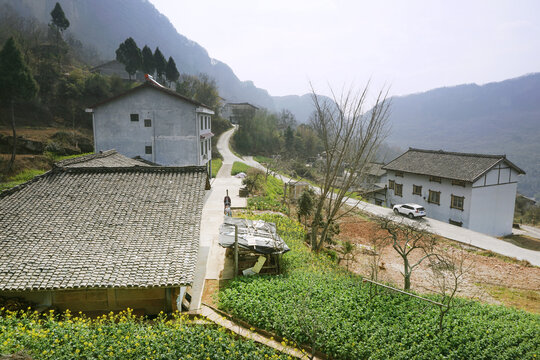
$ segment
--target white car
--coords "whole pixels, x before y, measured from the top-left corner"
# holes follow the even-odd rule
[[[393,205],[393,210],[396,215],[398,214],[402,214],[407,216],[411,219],[419,217],[423,217],[427,215],[426,214],[425,208],[417,204],[399,204],[394,206]]]

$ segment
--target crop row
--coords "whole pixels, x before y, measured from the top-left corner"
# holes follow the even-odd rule
[[[270,330],[296,342],[310,345],[314,343],[314,348],[338,359],[531,359],[540,356],[540,316],[501,306],[487,305],[468,300],[458,299],[457,306],[445,318],[445,330],[439,334],[437,323],[438,309],[414,298],[373,288],[362,282],[360,277],[354,276],[339,268],[322,255],[312,254],[303,244],[303,230],[298,224],[284,217],[264,215],[264,220],[276,222],[280,234],[292,249],[284,258],[286,272],[279,276],[260,276],[234,279],[220,294],[219,307],[256,326]]]
[[[24,352],[36,359],[217,359],[285,359],[289,357],[271,349],[237,337],[227,330],[212,324],[204,324],[193,322],[177,313],[167,320],[163,315],[152,321],[147,321],[133,315],[129,309],[119,314],[109,314],[96,319],[90,319],[81,315],[73,317],[68,313],[57,315],[50,313],[45,316],[30,312],[16,312],[0,311],[0,354],[8,354]]]

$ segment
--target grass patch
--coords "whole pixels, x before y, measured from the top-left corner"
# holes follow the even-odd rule
[[[232,176],[236,175],[241,172],[247,173],[247,172],[249,169],[251,167],[242,162],[234,162],[231,170],[231,174]]]
[[[476,254],[483,256],[496,258],[508,263],[516,264],[529,267],[530,267],[534,266],[531,264],[526,260],[519,260],[515,258],[502,255],[489,250],[482,250],[470,249],[472,250],[467,249],[467,251],[471,251],[475,253]]]
[[[118,314],[105,315],[96,319],[90,319],[80,315],[73,317],[69,312],[57,315],[50,313],[44,316],[29,312],[23,313],[0,312],[0,354],[26,353],[34,359],[180,359],[250,359],[255,360],[268,358],[277,359],[286,359],[287,355],[278,352],[273,349],[239,337],[226,329],[210,323],[206,324],[197,323],[176,312],[170,319],[162,315],[150,322],[133,315],[129,309]]]
[[[540,291],[518,289],[486,284],[478,284],[482,287],[494,298],[508,306],[509,306],[540,314]]]
[[[219,307],[232,314],[258,327],[273,331],[297,343],[310,344],[313,338],[317,349],[336,359],[465,359],[482,358],[487,359],[530,358],[539,357],[540,341],[540,316],[501,306],[487,305],[464,299],[455,299],[458,305],[445,318],[445,331],[438,334],[438,308],[413,298],[396,293],[373,289],[356,276],[339,267],[327,256],[310,252],[304,244],[305,233],[300,224],[282,216],[265,214],[256,218],[276,223],[278,232],[292,250],[283,256],[283,276],[270,276],[238,277],[230,282],[219,294]]]
[[[257,156],[253,156],[253,159],[258,162],[261,163],[271,164],[273,161],[273,159],[271,158],[259,155],[255,155]]]
[[[211,163],[212,178],[214,178],[218,175],[217,174],[222,166],[223,162],[223,160],[218,158],[219,159],[213,159]]]
[[[502,240],[513,244],[519,247],[527,249],[536,251],[540,251],[540,239],[536,239],[525,235],[509,235],[501,238]]]
[[[52,152],[47,152],[43,154],[50,158],[55,162],[58,162],[63,160],[75,158],[88,155],[94,154],[93,152],[85,153],[70,155],[59,155]]]
[[[0,191],[6,190],[31,180],[36,176],[40,175],[46,172],[46,170],[38,169],[27,169],[20,172],[14,176],[9,178],[7,182],[0,183]]]

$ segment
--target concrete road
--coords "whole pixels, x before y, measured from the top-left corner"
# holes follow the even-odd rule
[[[245,207],[247,202],[246,198],[240,198],[238,195],[242,180],[238,178],[234,178],[230,174],[233,162],[242,160],[234,155],[228,148],[230,136],[234,133],[234,128],[221,135],[216,146],[224,158],[223,165],[217,175],[211,182],[211,189],[207,193],[202,213],[199,255],[195,273],[194,286],[191,291],[192,299],[190,306],[190,310],[196,310],[200,308],[205,283],[207,279],[218,280],[224,268],[225,258],[225,249],[218,244],[219,228],[223,222],[224,218],[224,206],[223,199],[228,189],[232,207]]]

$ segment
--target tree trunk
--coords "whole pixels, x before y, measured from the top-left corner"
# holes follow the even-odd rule
[[[404,290],[410,290],[410,281],[411,273],[409,267],[408,260],[406,256],[403,256],[404,264],[404,270],[403,274],[404,278]]]
[[[13,136],[13,142],[12,155],[8,165],[7,173],[8,175],[11,171],[16,157],[16,139],[17,141],[16,132],[15,122],[14,111],[14,102],[12,99],[11,104],[11,124]]]

